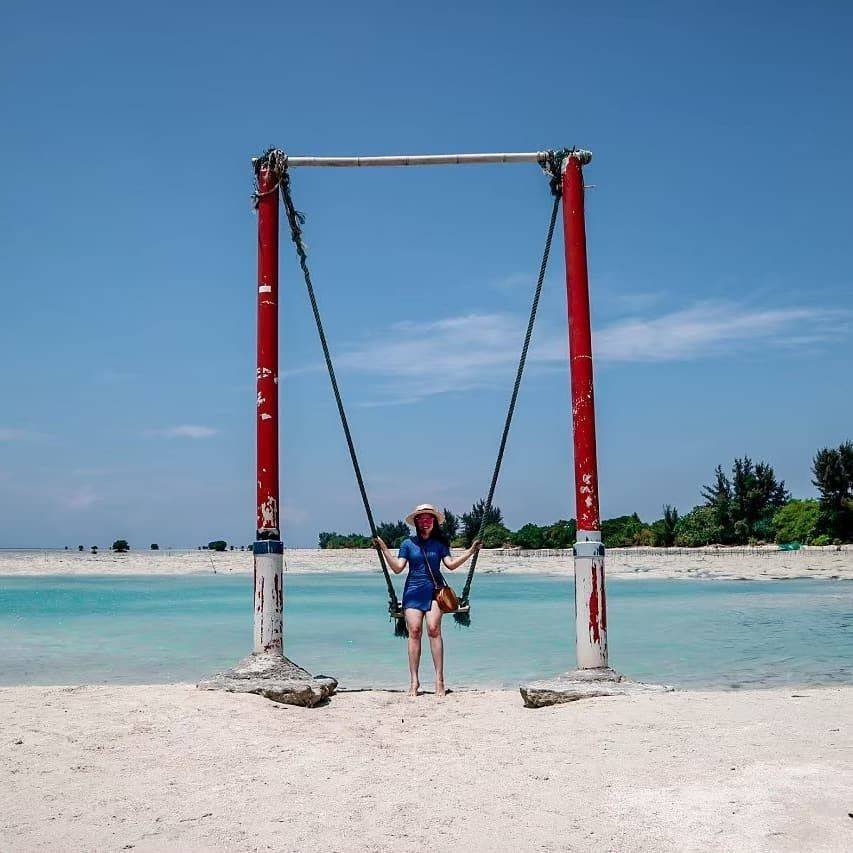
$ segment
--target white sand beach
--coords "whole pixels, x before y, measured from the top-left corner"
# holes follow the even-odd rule
[[[774,547],[738,548],[659,549],[649,548],[612,549],[607,552],[607,575],[612,578],[698,578],[731,580],[813,578],[853,579],[853,546],[807,548],[796,551],[782,551]],[[106,551],[97,554],[50,550],[0,551],[0,575],[169,574],[220,573],[250,573],[253,565],[251,552],[230,551],[221,553],[191,550],[133,551],[123,554]],[[379,572],[376,552],[361,550],[292,549],[285,552],[286,570],[299,573],[356,572]],[[483,550],[477,570],[486,573],[526,573],[571,574],[573,570],[571,551],[515,554]]]
[[[440,700],[428,694],[411,701],[400,694],[379,692],[338,694],[323,708],[284,707],[255,696],[202,692],[187,684],[130,687],[16,687],[0,689],[0,849],[14,851],[64,850],[385,851],[556,851],[579,850],[626,851],[849,851],[853,846],[853,687],[681,693],[595,699],[538,710],[525,709],[517,692],[459,692]]]

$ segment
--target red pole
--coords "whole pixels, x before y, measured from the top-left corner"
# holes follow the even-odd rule
[[[267,158],[258,161],[257,171],[258,189],[258,273],[257,406],[257,540],[280,539],[279,512],[278,394],[278,285],[279,215],[277,186],[279,178]]]
[[[575,486],[578,529],[588,531],[600,530],[591,337],[582,165],[577,157],[569,156],[565,162],[563,177],[563,203],[567,280],[570,359],[574,442]]]
[[[567,288],[577,530],[577,540],[575,548],[576,647],[579,668],[583,669],[607,667],[606,602],[604,586],[604,548],[601,543],[593,384],[593,374],[584,203],[583,165],[589,156],[573,151],[563,162],[562,191],[567,279]]]
[[[258,245],[257,433],[257,465],[256,540],[253,547],[254,559],[254,653],[283,656],[283,553],[279,517],[278,379],[278,271],[279,229],[278,186],[283,166],[278,152],[272,151],[255,161],[257,181]]]
[[[200,689],[259,694],[282,703],[313,707],[335,692],[337,680],[324,676],[314,677],[283,655],[283,609],[284,605],[283,552],[279,523],[278,443],[278,207],[279,185],[286,163],[284,152],[271,148],[263,156],[253,159],[257,190],[253,195],[258,217],[258,315],[257,364],[257,464],[256,539],[253,545],[254,573],[254,640],[252,654],[229,669],[199,683]]]

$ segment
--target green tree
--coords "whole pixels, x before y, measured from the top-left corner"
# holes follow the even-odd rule
[[[772,466],[764,462],[754,463],[746,456],[734,460],[731,479],[725,475],[720,465],[715,468],[715,481],[702,489],[702,496],[713,512],[716,525],[720,531],[721,544],[745,544],[753,539],[772,540],[773,531],[772,522],[773,516],[790,498],[783,481],[777,481]]]
[[[512,534],[511,539],[513,545],[522,549],[530,550],[539,549],[544,547],[544,535],[546,528],[540,526],[532,523],[528,523]]]
[[[723,532],[718,523],[718,518],[712,506],[696,506],[691,512],[679,518],[675,531],[675,544],[682,547],[699,547],[711,544],[721,543]]]
[[[816,533],[820,517],[820,503],[816,500],[791,500],[776,512],[773,518],[773,525],[775,533],[775,542],[780,543],[795,543],[810,544]]]
[[[409,526],[403,521],[395,522],[382,522],[376,526],[377,535],[384,540],[389,547],[394,548],[398,548],[403,540],[409,536]]]
[[[837,448],[824,448],[818,451],[813,460],[812,471],[814,476],[812,482],[820,493],[820,506],[819,533],[843,541],[853,540],[853,442],[847,440]]]
[[[635,513],[629,516],[622,516],[602,521],[601,526],[602,540],[606,547],[629,547],[640,543],[643,530],[649,528],[641,520],[638,515]]]
[[[473,505],[470,513],[462,513],[462,537],[465,547],[469,547],[478,533],[485,514],[484,528],[490,525],[502,525],[503,521],[501,510],[496,506],[492,506],[486,515],[485,512],[485,500],[481,500]]]
[[[355,533],[351,533],[347,535],[334,532],[321,532],[319,535],[319,547],[323,549],[365,549],[374,547],[370,538],[361,534]]]
[[[120,539],[119,540],[115,540],[111,547],[113,551],[120,553],[128,552],[129,548],[128,540]]]
[[[675,532],[679,517],[677,509],[667,503],[663,508],[663,517],[651,524],[651,544],[657,547],[671,547],[675,542]]]
[[[736,524],[743,521],[744,529],[736,539],[741,544],[750,539],[773,540],[772,517],[791,497],[785,488],[783,480],[777,482],[773,468],[764,462],[753,464],[748,456],[741,459],[735,459],[733,467],[733,516]]]
[[[223,540],[215,540],[208,543],[208,549],[214,551],[219,552],[223,552],[227,550],[227,543]]]
[[[445,521],[442,526],[444,532],[448,539],[452,541],[457,538],[459,531],[459,518],[446,507],[443,509]]]
[[[713,483],[701,489],[701,494],[706,502],[706,506],[712,509],[715,525],[719,529],[720,542],[725,543],[734,541],[734,521],[732,517],[732,504],[733,498],[731,482],[723,471],[722,466],[718,465],[715,470],[715,479]]]
[[[159,550],[159,544],[155,543],[152,543],[150,546],[150,550]]]
[[[545,548],[560,549],[569,548],[574,544],[576,537],[577,530],[575,518],[568,520],[559,520],[546,528],[543,533],[543,544]]]
[[[482,537],[484,547],[489,548],[501,548],[511,540],[511,532],[501,523],[488,524],[484,527]]]
[[[78,552],[82,552],[84,551],[84,547],[83,545],[79,545],[77,546]]]
[[[650,525],[644,524],[642,528],[639,530],[634,539],[634,545],[647,547],[655,545],[655,537]]]
[[[98,547],[97,545],[93,545],[92,547],[91,545],[91,552],[92,554],[96,554],[98,551]]]

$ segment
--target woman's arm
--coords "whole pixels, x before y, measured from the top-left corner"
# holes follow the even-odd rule
[[[377,549],[381,551],[388,565],[394,573],[401,573],[406,567],[408,561],[404,558],[398,558],[393,555],[387,545],[381,537],[376,537],[373,541]]]
[[[457,557],[453,558],[449,556],[443,558],[443,564],[448,570],[452,571],[460,567],[469,559],[473,556],[473,554],[481,549],[483,544],[481,540],[475,540],[472,544],[470,548]]]

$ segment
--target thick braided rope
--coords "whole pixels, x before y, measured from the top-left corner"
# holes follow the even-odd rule
[[[295,246],[304,278],[334,395],[361,497],[367,517],[372,538],[377,536],[376,526],[372,512],[339,388],[309,270],[302,235],[303,214],[296,210],[292,199],[289,175],[285,161],[280,181],[281,196],[290,228],[292,240]],[[393,617],[400,612],[400,605],[382,552],[377,548],[377,553],[388,591],[389,605],[389,612]]]
[[[502,433],[497,457],[483,514],[477,535],[477,540],[482,536],[492,504],[517,400],[536,317],[549,257],[560,201],[560,192],[554,191],[554,200],[536,287],[512,393]],[[477,550],[472,559],[460,600],[460,606],[468,606],[469,597],[479,555]]]

